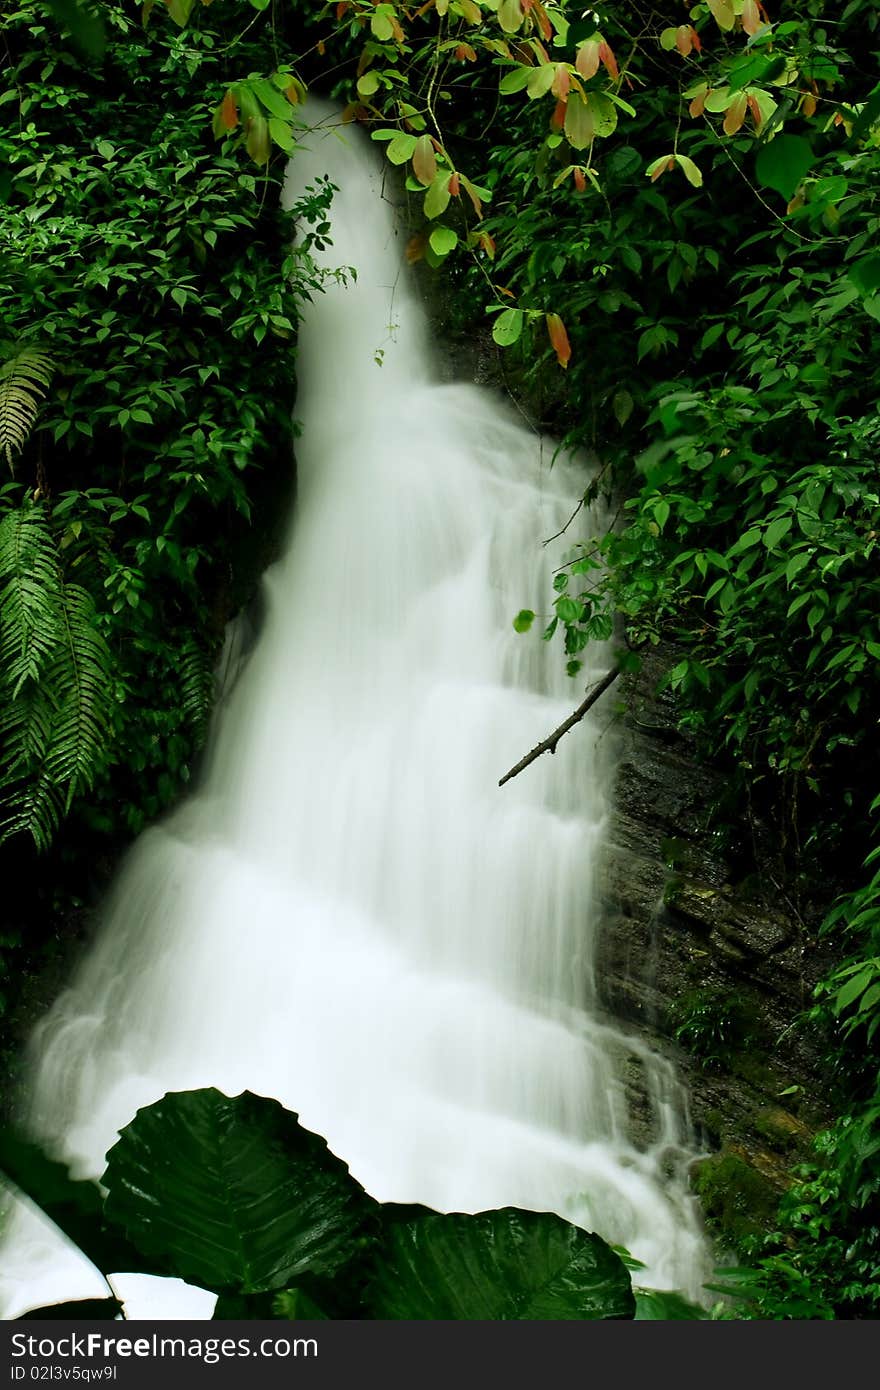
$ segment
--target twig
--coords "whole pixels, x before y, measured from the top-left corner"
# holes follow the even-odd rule
[[[498,785],[502,786],[521,772],[541,755],[548,751],[554,754],[561,738],[581,720],[617,678],[620,674],[620,667],[615,665],[592,690],[576,710],[544,740],[535,747],[501,778]]]

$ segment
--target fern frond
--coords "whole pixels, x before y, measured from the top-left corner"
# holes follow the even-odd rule
[[[66,788],[65,815],[76,795],[91,787],[99,770],[104,766],[113,723],[114,706],[112,657],[109,648],[97,627],[95,607],[90,594],[80,586],[69,584],[64,587],[62,612],[65,629],[65,641],[47,672],[47,680],[53,688],[58,703],[45,765],[54,784]]]
[[[6,799],[6,814],[0,821],[0,844],[17,834],[27,834],[32,838],[38,850],[43,851],[48,849],[60,823],[62,812],[62,796],[46,770],[42,769],[37,775],[28,778],[18,785]]]
[[[35,424],[40,405],[51,383],[53,365],[51,357],[45,352],[32,348],[22,348],[0,365],[0,449],[12,470],[14,454],[22,449]]]
[[[42,504],[31,504],[5,516],[0,525],[0,788],[4,791],[5,818],[0,814],[0,841],[22,832],[30,834],[39,848],[46,848],[75,797],[90,788],[106,763],[113,732],[115,705],[112,655],[98,627],[94,602],[85,588],[63,582],[59,556],[46,511]]]
[[[60,613],[62,589],[56,545],[43,506],[30,505],[8,513],[0,522],[0,668],[13,700],[27,680],[37,681],[50,654],[65,635]]]
[[[214,675],[212,665],[208,655],[191,634],[187,634],[181,646],[179,670],[180,684],[180,706],[197,738],[201,740],[206,730],[213,702],[214,688]]]

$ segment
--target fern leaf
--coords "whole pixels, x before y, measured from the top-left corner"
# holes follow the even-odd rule
[[[61,582],[56,547],[43,506],[31,505],[12,511],[0,521],[0,670],[14,700],[27,680],[37,681],[51,653],[64,636],[61,614]]]
[[[49,355],[37,349],[23,348],[0,365],[0,449],[12,470],[14,455],[22,449],[35,424],[40,405],[51,383],[53,364]]]
[[[65,629],[65,641],[47,675],[54,689],[58,705],[45,765],[55,785],[66,788],[65,815],[76,795],[93,786],[97,774],[105,764],[114,715],[112,655],[97,627],[95,608],[90,594],[78,585],[69,584],[64,587],[62,612]]]
[[[46,848],[76,795],[90,788],[106,763],[115,721],[115,694],[112,655],[98,627],[94,602],[85,588],[63,582],[58,551],[44,506],[31,504],[5,516],[0,523],[0,785],[5,792],[5,818],[0,818],[0,841],[19,833],[30,833],[39,849]]]

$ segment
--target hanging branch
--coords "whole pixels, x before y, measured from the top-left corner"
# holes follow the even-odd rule
[[[576,710],[544,740],[535,747],[501,778],[498,785],[502,786],[520,773],[541,755],[548,751],[553,755],[561,738],[584,717],[620,674],[620,667],[615,665],[592,690]]]

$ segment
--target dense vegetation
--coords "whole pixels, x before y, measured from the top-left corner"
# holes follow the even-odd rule
[[[777,1232],[745,1249],[749,1306],[762,1317],[863,1317],[880,1297],[880,1069],[880,877],[859,867],[874,847],[872,808],[880,790],[876,712],[880,705],[880,493],[877,488],[880,108],[878,15],[872,0],[607,4],[596,13],[536,0],[438,0],[417,10],[393,3],[248,7],[174,0],[146,28],[120,4],[100,5],[72,44],[36,4],[1,10],[9,63],[0,234],[10,274],[0,289],[0,445],[8,464],[0,529],[5,835],[46,849],[66,816],[65,833],[117,840],[168,805],[186,779],[209,705],[209,670],[223,620],[238,599],[246,519],[259,505],[261,471],[286,448],[297,302],[318,286],[307,252],[284,255],[289,224],[277,210],[278,179],[306,82],[331,85],[407,179],[415,228],[408,255],[446,274],[460,325],[482,332],[484,309],[513,376],[570,444],[594,446],[605,464],[598,482],[621,504],[610,529],[594,536],[570,527],[572,549],[540,625],[577,682],[584,645],[622,624],[621,663],[633,664],[643,643],[672,638],[681,654],[669,675],[683,722],[774,826],[791,899],[817,899],[822,878],[844,894],[823,925],[840,959],[807,1024],[827,1029],[842,1114],[782,1203]],[[303,213],[321,235],[325,198],[318,189]]]

